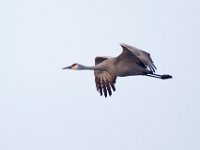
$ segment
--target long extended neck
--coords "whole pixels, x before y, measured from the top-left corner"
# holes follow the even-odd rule
[[[89,66],[79,65],[80,69],[79,67],[79,70],[97,70],[106,71],[106,67],[105,67],[102,65]]]

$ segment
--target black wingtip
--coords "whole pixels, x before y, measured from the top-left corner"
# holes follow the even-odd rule
[[[166,79],[172,79],[172,76],[167,74],[165,74],[161,76],[161,79],[165,80]]]

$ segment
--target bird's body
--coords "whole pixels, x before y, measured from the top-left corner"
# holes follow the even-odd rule
[[[96,59],[94,60],[98,61],[98,59],[107,59],[100,63],[96,63],[96,66],[104,69],[103,70],[103,71],[107,71],[110,75],[121,77],[137,75],[142,75],[148,73],[150,71],[143,67],[139,64],[134,63],[131,59],[127,59],[123,61],[119,60],[118,61],[119,57],[108,58],[108,59],[104,57],[96,57]]]
[[[122,53],[119,56],[115,57],[96,57],[95,60],[95,66],[91,66],[91,67],[81,65],[76,63],[68,67],[62,68],[64,69],[85,70],[94,70],[95,79],[97,91],[99,91],[101,96],[103,93],[106,98],[107,94],[112,95],[112,90],[115,91],[115,86],[116,78],[118,77],[122,77],[139,75],[143,75],[162,79],[168,79],[173,77],[169,75],[158,75],[154,73],[156,69],[156,68],[150,56],[150,54],[144,51],[132,46],[125,44],[120,44],[120,45],[123,49]]]

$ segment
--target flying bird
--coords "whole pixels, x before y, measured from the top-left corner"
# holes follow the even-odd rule
[[[149,53],[145,52],[145,51],[129,45],[123,43],[119,45],[121,46],[123,50],[121,54],[119,56],[115,57],[103,57],[97,56],[95,59],[95,65],[93,66],[86,66],[76,63],[72,64],[71,66],[65,67],[63,69],[84,70],[94,70],[94,73],[97,92],[98,91],[102,97],[103,94],[106,98],[108,96],[107,95],[111,96],[112,92],[116,90],[115,85],[117,77],[122,77],[140,75],[147,76],[160,79],[168,79],[172,78],[172,76],[167,74],[159,75],[160,74],[155,74],[155,70],[157,69],[152,60]]]

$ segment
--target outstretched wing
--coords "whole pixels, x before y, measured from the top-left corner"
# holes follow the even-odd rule
[[[116,76],[113,76],[106,71],[95,70],[94,72],[96,87],[98,92],[100,92],[101,97],[103,94],[106,98],[107,96],[107,95],[111,96],[112,95],[112,91],[115,91],[116,89],[114,84],[116,83]],[[95,60],[95,65],[99,64],[106,60],[107,59],[109,58],[107,57],[96,57]]]
[[[120,44],[120,45],[123,49],[123,53],[127,53],[128,50],[130,52],[137,57],[144,65],[144,66],[149,68],[152,72],[155,72],[156,68],[157,69],[153,62],[153,61],[150,56],[150,54],[144,51],[132,46],[125,44]]]

